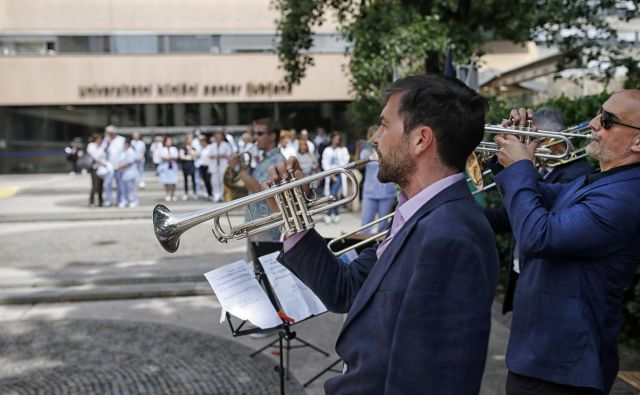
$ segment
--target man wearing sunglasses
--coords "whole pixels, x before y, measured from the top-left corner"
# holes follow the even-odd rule
[[[277,162],[285,159],[278,147],[280,128],[278,124],[273,120],[268,118],[263,118],[254,122],[253,136],[256,146],[263,153],[255,168],[241,168],[239,157],[235,156],[229,159],[229,166],[232,166],[239,177],[244,183],[250,194],[261,191],[261,183],[267,181],[269,167],[276,164]],[[271,242],[280,240],[281,233],[278,227],[252,235],[248,238],[247,247],[248,251],[247,256],[257,266],[257,258],[255,255],[252,243],[259,242]],[[248,221],[268,215],[271,212],[265,200],[249,204],[244,220]]]
[[[609,394],[618,370],[617,338],[622,323],[621,306],[623,289],[632,279],[640,263],[640,205],[637,200],[640,189],[640,89],[630,89],[613,94],[602,106],[601,112],[591,120],[592,138],[586,152],[600,162],[600,172],[579,178],[566,185],[540,183],[533,163],[533,153],[537,142],[525,146],[512,135],[496,136],[495,141],[501,146],[497,158],[505,168],[495,179],[520,249],[525,258],[520,267],[520,278],[515,292],[512,323],[506,362],[509,372],[506,386],[508,395],[531,394]],[[504,125],[524,125],[532,114],[532,110],[513,110]]]

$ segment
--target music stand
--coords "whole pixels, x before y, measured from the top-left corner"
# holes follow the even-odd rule
[[[259,328],[242,329],[247,322],[245,319],[235,328],[232,321],[232,317],[227,311],[226,318],[233,336],[235,337],[257,333],[265,333],[278,329],[278,338],[249,355],[252,358],[267,349],[276,346],[279,350],[279,364],[276,368],[280,378],[280,393],[284,395],[285,391],[285,378],[289,380],[289,370],[290,350],[296,348],[309,347],[318,352],[328,357],[330,354],[316,346],[298,337],[295,331],[291,331],[292,324],[283,320],[281,325],[264,330]],[[267,277],[263,270],[260,262],[254,262],[254,267],[259,269],[256,274],[258,282],[262,285],[271,303],[277,311],[281,311],[278,301]],[[251,247],[254,252],[254,256],[259,257],[281,250],[282,246],[282,242],[251,242]],[[297,340],[302,345],[290,345],[293,340]],[[315,316],[311,316],[303,320],[295,323],[303,322]]]

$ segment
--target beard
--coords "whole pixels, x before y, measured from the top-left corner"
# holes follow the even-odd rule
[[[409,178],[416,170],[416,163],[409,157],[407,144],[400,144],[396,149],[384,155],[384,156],[378,152],[379,156],[379,169],[377,177],[381,183],[394,182],[398,184],[402,189],[407,183]]]
[[[602,146],[599,141],[597,141],[594,139],[585,147],[586,153],[592,157],[602,162],[609,162],[615,155],[615,153],[608,149]]]

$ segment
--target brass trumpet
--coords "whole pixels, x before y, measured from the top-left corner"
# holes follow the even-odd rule
[[[331,169],[298,179],[293,176],[293,171],[290,171],[288,180],[283,180],[280,185],[215,207],[184,214],[174,214],[165,206],[160,204],[155,207],[153,213],[154,230],[157,238],[164,249],[169,252],[175,252],[179,246],[180,236],[189,229],[213,218],[213,232],[218,242],[226,242],[232,239],[242,239],[254,234],[277,227],[282,227],[285,234],[290,235],[313,227],[315,223],[312,217],[327,210],[349,203],[358,196],[358,183],[355,176],[351,170],[379,159],[376,152],[368,158],[352,162],[343,167]],[[301,186],[325,177],[344,174],[348,181],[353,183],[352,193],[341,199],[331,195],[319,198],[305,196]],[[280,211],[261,218],[255,219],[241,225],[233,226],[229,218],[229,213],[253,203],[274,197]],[[222,225],[221,220],[225,216],[227,220],[227,225]]]

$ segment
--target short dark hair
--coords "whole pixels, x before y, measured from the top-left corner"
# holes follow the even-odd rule
[[[275,133],[276,137],[275,143],[278,144],[280,139],[280,135],[281,127],[279,123],[274,120],[270,118],[262,118],[255,121],[254,120],[254,124],[265,125],[267,128],[267,132],[270,133]]]
[[[488,103],[486,99],[457,79],[438,75],[433,74],[406,77],[398,80],[389,85],[384,92],[383,100],[384,104],[396,93],[402,93],[398,113],[404,116],[404,132],[408,133],[420,124],[431,127],[435,134],[438,153],[446,166],[461,171],[465,168],[466,160],[483,138],[484,134],[485,114],[488,108]]]

